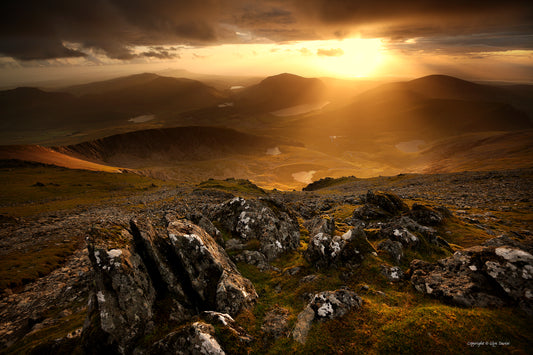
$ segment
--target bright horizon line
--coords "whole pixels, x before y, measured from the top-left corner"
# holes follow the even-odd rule
[[[98,81],[145,72],[157,73],[172,70],[184,70],[199,75],[257,77],[266,77],[286,72],[306,77],[327,77],[352,80],[366,80],[385,81],[417,78],[433,74],[444,74],[472,81],[523,83],[533,83],[532,50],[516,50],[455,54],[427,51],[414,51],[408,47],[416,43],[416,39],[404,41],[400,46],[391,44],[380,38],[364,39],[358,37],[340,40],[303,41],[286,43],[222,45],[203,47],[180,47],[174,58],[158,59],[112,60],[92,51],[86,58],[67,58],[23,63],[7,58],[0,58],[0,88],[36,85],[58,87]],[[147,50],[139,46],[138,51]]]
[[[453,77],[466,81],[490,84],[493,83],[497,85],[514,85],[518,84],[533,85],[533,81],[521,80],[489,79],[471,77],[454,74],[436,72],[428,74],[408,76],[396,76],[392,75],[360,77],[352,77],[328,75],[324,75],[312,76],[289,71],[284,71],[273,74],[257,75],[240,75],[231,73],[225,74],[209,72],[195,72],[180,68],[167,68],[162,70],[150,71],[130,71],[114,74],[113,72],[109,72],[96,77],[88,73],[80,76],[77,80],[73,78],[69,77],[61,79],[57,79],[28,80],[13,84],[0,86],[0,90],[9,90],[21,87],[34,87],[44,89],[55,89],[68,86],[89,84],[92,83],[117,79],[130,76],[145,74],[153,74],[164,77],[181,78],[187,78],[199,81],[210,79],[207,77],[234,78],[242,77],[244,79],[249,79],[256,78],[260,80],[285,73],[300,76],[306,78],[331,79],[350,81],[395,82],[407,81],[434,75],[441,75]],[[183,71],[188,73],[182,76],[176,75],[168,75],[165,71]],[[208,78],[190,78],[190,76],[205,76]]]

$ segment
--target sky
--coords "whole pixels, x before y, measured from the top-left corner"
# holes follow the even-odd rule
[[[529,1],[476,1],[454,0],[440,1],[418,0],[411,1],[385,0],[362,1],[352,0],[120,0],[5,0],[0,5],[0,87],[76,78],[83,81],[105,76],[117,76],[141,72],[155,72],[168,69],[184,69],[198,73],[265,76],[286,72],[307,76],[330,76],[344,78],[407,78],[437,73],[460,76],[465,79],[533,82],[533,4]]]

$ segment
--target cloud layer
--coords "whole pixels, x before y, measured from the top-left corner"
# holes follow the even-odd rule
[[[356,35],[387,38],[392,43],[400,44],[411,38],[424,38],[407,47],[429,50],[441,47],[451,51],[477,47],[480,42],[485,48],[508,49],[531,49],[533,30],[533,7],[529,1],[466,1],[450,0],[439,2],[424,0],[401,1],[391,0],[358,1],[352,0],[185,0],[96,0],[88,1],[56,0],[18,0],[2,2],[0,6],[0,54],[20,60],[31,60],[85,56],[85,50],[101,52],[110,58],[127,60],[142,56],[162,59],[176,57],[175,53],[161,46],[188,45],[202,46],[226,43],[277,42],[300,40],[341,38]],[[147,50],[135,51],[137,46],[145,46]]]

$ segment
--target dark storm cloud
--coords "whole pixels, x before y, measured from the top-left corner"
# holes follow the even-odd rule
[[[163,47],[153,47],[148,50],[150,51],[143,52],[142,51],[141,56],[160,59],[173,59],[180,58],[180,54],[176,53],[171,49],[168,50]]]
[[[25,37],[21,40],[14,38],[6,38],[0,40],[0,50],[4,55],[14,57],[18,59],[25,60],[47,59],[73,57],[82,57],[86,55],[79,51],[67,48],[57,39],[52,38],[32,37]]]
[[[304,12],[326,23],[370,23],[384,21],[391,21],[415,19],[419,20],[440,18],[445,19],[461,18],[467,16],[471,19],[476,18],[483,18],[488,15],[500,17],[506,14],[522,14],[531,20],[531,2],[523,0],[510,0],[506,1],[496,0],[449,0],[445,1],[423,0],[411,0],[407,1],[387,0],[358,1],[353,0],[295,0]]]
[[[18,0],[16,1],[3,1],[0,7],[0,53],[24,60],[79,56],[84,54],[65,47],[64,42],[78,43],[85,47],[103,51],[109,57],[119,59],[130,59],[136,57],[131,48],[138,45],[183,44],[193,43],[206,44],[215,42],[217,37],[215,32],[216,14],[219,8],[218,1],[212,0],[179,1],[163,0],[142,1],[138,0],[106,0],[84,1],[58,0]]]
[[[496,46],[509,39],[513,48],[522,48],[530,40],[527,36],[533,33],[533,18],[531,1],[464,1],[452,0],[442,1],[416,0],[408,1],[386,0],[361,1],[351,0],[100,0],[87,1],[77,0],[4,0],[0,6],[0,54],[23,60],[84,56],[83,50],[91,49],[117,59],[131,59],[140,55],[133,51],[134,47],[184,44],[207,45],[222,43],[249,43],[267,40],[278,41],[341,38],[358,33],[366,37],[386,37],[399,43],[405,39],[416,37],[433,38],[442,37],[462,36],[458,41],[466,45],[467,37],[472,34],[487,34],[483,40]],[[145,56],[164,57],[164,52],[151,50],[140,54]],[[491,39],[489,34],[508,33],[504,40],[497,36]],[[238,36],[236,32],[249,33],[249,37]],[[76,43],[74,50],[69,43]]]
[[[508,31],[518,34],[533,34],[533,6],[530,1],[516,0],[505,1],[497,0],[470,1],[458,0],[437,1],[427,0],[398,1],[394,0],[375,0],[366,2],[349,0],[295,0],[300,3],[305,16],[314,21],[321,23],[323,30],[329,29],[337,31],[341,35],[348,35],[347,29],[355,30],[367,37],[384,37],[402,39],[425,36],[458,35],[466,35],[478,33],[490,33]]]
[[[405,52],[414,51],[439,52],[449,54],[463,54],[467,53],[474,54],[480,52],[505,51],[508,50],[533,50],[533,34],[501,33],[493,33],[489,34],[484,33],[478,34],[451,36],[432,36],[416,38],[416,40],[408,43],[401,41],[391,40],[388,44],[388,49],[396,49]]]

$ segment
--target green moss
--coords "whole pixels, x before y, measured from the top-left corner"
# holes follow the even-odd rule
[[[108,205],[117,199],[145,193],[149,190],[156,190],[169,184],[162,181],[153,179],[130,173],[109,173],[80,170],[74,170],[61,167],[26,164],[20,166],[0,168],[0,213],[12,216],[27,216],[50,211],[65,210],[88,205]]]
[[[481,244],[487,240],[495,237],[489,235],[483,230],[475,226],[466,223],[456,217],[446,218],[445,223],[441,226],[439,226],[438,230],[445,240],[451,243],[459,245],[465,248]]]
[[[332,216],[338,221],[342,221],[348,218],[350,218],[357,207],[360,207],[360,205],[356,205],[342,204],[344,205],[339,205],[335,207],[331,213]]]
[[[422,353],[426,354],[491,353],[527,353],[532,337],[531,329],[528,325],[528,317],[509,309],[484,309],[480,308],[468,309],[453,307],[440,304],[436,301],[416,300],[406,297],[396,306],[389,306],[377,296],[367,296],[361,309],[350,312],[347,316],[314,325],[310,331],[308,340],[300,353],[354,353],[377,354],[386,353],[403,354]],[[507,345],[472,347],[468,342],[500,342]]]
[[[58,267],[76,250],[82,245],[84,239],[80,236],[73,236],[66,240],[64,235],[56,235],[44,240],[36,236],[35,241],[23,250],[13,250],[4,255],[0,259],[0,289],[8,288],[12,288],[16,289],[26,284],[46,275]]]
[[[9,354],[46,353],[45,350],[50,351],[50,349],[54,349],[52,353],[63,354],[81,354],[83,353],[77,341],[64,341],[59,348],[54,348],[54,340],[65,337],[70,333],[83,326],[86,316],[86,311],[80,311],[62,319],[60,323],[43,329],[30,334],[21,339],[5,350],[5,354]]]
[[[360,180],[354,176],[345,177],[335,178],[327,177],[313,182],[302,189],[304,191],[314,191],[330,187]]]
[[[262,189],[248,180],[241,179],[237,179],[229,178],[231,179],[219,180],[211,179],[202,182],[198,184],[195,190],[213,189],[220,190],[246,196],[253,196],[264,195],[267,193]]]

